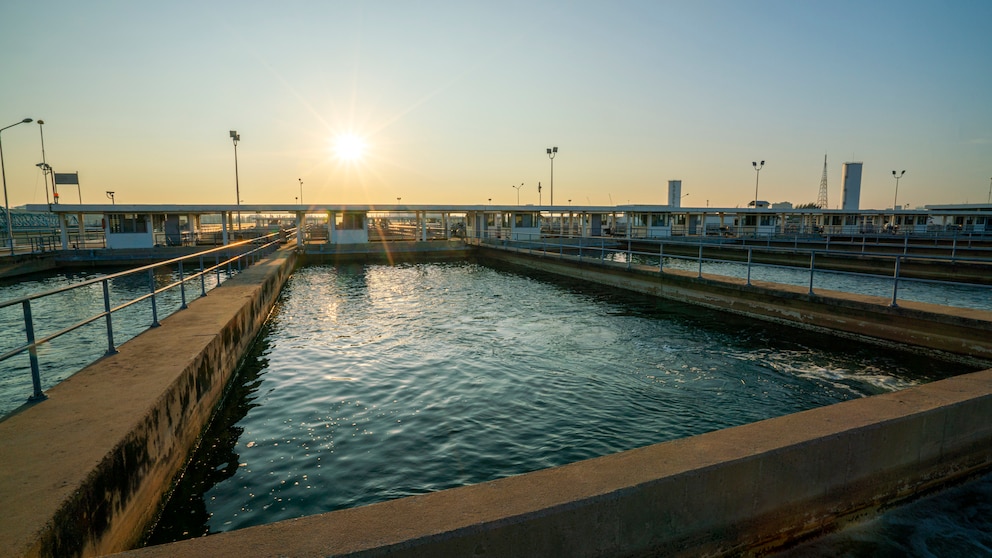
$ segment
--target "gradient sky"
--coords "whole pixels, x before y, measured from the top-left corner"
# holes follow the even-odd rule
[[[44,120],[46,158],[57,172],[79,171],[83,203],[107,203],[105,191],[115,190],[117,203],[235,203],[234,151],[228,130],[237,129],[240,190],[243,203],[296,203],[301,177],[306,203],[388,203],[515,204],[520,183],[520,203],[538,203],[537,182],[543,185],[542,202],[549,202],[550,164],[545,148],[559,146],[554,168],[555,204],[665,204],[668,179],[682,179],[685,206],[744,207],[754,196],[753,160],[767,160],[760,174],[760,200],[815,202],[827,153],[830,208],[839,206],[842,162],[864,161],[861,208],[891,208],[895,191],[891,170],[907,170],[899,185],[899,204],[978,203],[988,200],[992,161],[992,1],[596,1],[376,1],[188,2],[4,0],[0,5],[0,127],[27,117]],[[2,132],[10,206],[45,202],[39,126],[33,122]],[[365,157],[355,163],[338,160],[331,148],[335,135],[357,133],[369,142]],[[63,203],[77,202],[76,188],[61,186]]]

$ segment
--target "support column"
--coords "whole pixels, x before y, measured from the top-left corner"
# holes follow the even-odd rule
[[[68,224],[67,215],[63,213],[59,213],[58,217],[60,232],[60,237],[62,248],[62,250],[68,250]]]
[[[77,213],[77,233],[78,235],[77,246],[81,249],[85,248],[85,231],[83,213]]]
[[[327,211],[327,215],[328,221],[327,228],[328,244],[336,244],[336,223],[335,221],[336,217],[334,211]]]
[[[304,243],[305,239],[304,237],[305,233],[305,212],[299,211],[296,212],[297,230],[297,249],[303,249],[305,245]]]
[[[222,240],[222,245],[227,246],[229,243],[229,238],[228,227],[230,220],[230,213],[226,211],[221,213]]]
[[[421,211],[417,211],[417,217],[419,226],[420,238],[421,241],[427,241],[427,224],[426,213]]]

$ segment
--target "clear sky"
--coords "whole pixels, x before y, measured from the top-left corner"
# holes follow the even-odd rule
[[[83,203],[107,203],[106,190],[115,191],[117,203],[235,203],[234,150],[228,130],[237,129],[240,190],[243,203],[296,203],[302,178],[306,203],[387,203],[516,204],[518,190],[524,204],[549,200],[551,166],[546,147],[560,147],[554,162],[555,204],[664,204],[668,179],[682,179],[685,206],[743,207],[754,198],[754,160],[767,160],[760,174],[759,199],[800,203],[816,202],[825,153],[828,157],[829,207],[839,206],[842,162],[864,161],[861,208],[891,208],[896,188],[891,170],[907,170],[899,185],[898,204],[977,203],[988,200],[992,167],[992,1],[700,0],[606,1],[371,1],[191,2],[3,0],[0,9],[0,128],[26,117],[44,120],[45,157],[57,172],[79,172]],[[45,202],[39,126],[33,122],[2,132],[10,206]],[[343,133],[364,138],[365,151],[358,159],[344,160],[333,146]],[[62,202],[77,203],[76,187],[62,186]]]

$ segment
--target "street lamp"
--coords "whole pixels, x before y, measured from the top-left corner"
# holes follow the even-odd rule
[[[234,148],[235,167],[236,187],[237,217],[238,230],[241,230],[241,220],[240,205],[241,201],[239,187],[238,165],[237,152],[237,146],[240,139],[239,133],[235,130],[230,130],[230,136],[233,142]]]
[[[551,184],[550,205],[552,206],[554,205],[553,200],[553,161],[557,153],[558,149],[556,146],[552,148],[547,148],[546,152],[549,157],[551,161]]]
[[[14,247],[11,216],[10,214],[5,176],[5,171],[3,163],[2,146],[2,140],[0,140],[0,176],[2,179],[5,205],[6,223],[11,256],[14,256]],[[29,123],[34,120],[30,118],[24,118],[23,120],[0,129],[0,133],[9,128],[25,123]]]
[[[517,193],[517,204],[519,207],[520,203],[519,194],[520,190],[524,185],[524,183],[522,183],[518,186],[514,185],[511,185],[512,188],[516,189]]]
[[[106,191],[106,196],[112,201],[112,205],[115,205],[115,192],[113,191]]]
[[[301,205],[304,203],[303,200],[303,183],[302,178],[299,178],[300,192],[299,200]]]
[[[752,161],[752,165],[756,171],[756,184],[755,189],[754,208],[757,209],[758,207],[758,183],[760,175],[760,171],[766,162],[763,159],[760,163]]]
[[[538,182],[538,186],[537,188],[539,195],[539,206],[543,205],[542,204],[542,187],[540,182]],[[990,186],[990,193],[992,193],[992,186]]]
[[[903,176],[906,171],[904,170],[898,173],[893,169],[892,174],[896,182],[894,200],[893,207],[894,211],[897,207],[897,203],[898,189],[899,179]]]

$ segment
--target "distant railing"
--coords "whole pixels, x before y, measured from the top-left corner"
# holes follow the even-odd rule
[[[200,296],[207,296],[207,276],[216,274],[215,286],[220,285],[222,272],[229,276],[256,262],[262,257],[276,250],[294,231],[282,231],[145,266],[84,281],[64,287],[25,296],[0,303],[0,310],[17,305],[22,307],[26,343],[0,355],[0,363],[25,352],[29,353],[33,391],[27,401],[38,401],[46,398],[42,388],[37,347],[103,318],[106,325],[107,355],[117,353],[114,337],[113,314],[145,300],[150,300],[151,321],[150,328],[160,326],[156,295],[174,288],[179,287],[181,301],[180,310],[186,308],[186,284],[199,279]],[[34,320],[32,316],[32,301],[97,284],[102,284],[103,300],[103,311],[40,338],[36,338]],[[146,273],[149,279],[149,288],[147,293],[112,307],[110,300],[110,280]],[[160,287],[155,282],[155,270],[175,266],[178,270],[178,280]],[[185,263],[190,260],[197,260],[197,270],[187,276]],[[214,260],[212,266],[204,259],[212,255]]]
[[[697,253],[693,256],[665,252],[666,242],[659,242],[657,251],[648,252],[634,249],[633,245],[644,240],[602,237],[567,237],[549,238],[537,235],[519,235],[514,238],[495,238],[469,239],[469,243],[488,246],[516,252],[528,252],[539,256],[576,259],[585,262],[609,265],[625,264],[627,270],[634,265],[654,267],[662,274],[666,267],[680,267],[681,271],[694,271],[701,279],[705,264],[728,264],[741,272],[740,277],[707,269],[707,274],[742,278],[749,287],[752,283],[752,271],[757,268],[770,268],[805,273],[808,277],[808,295],[815,295],[814,279],[827,274],[851,277],[888,278],[891,282],[891,298],[889,306],[898,306],[900,285],[909,281],[959,288],[963,283],[930,279],[910,278],[902,275],[901,268],[906,261],[919,260],[976,264],[989,267],[992,273],[992,262],[986,259],[965,259],[958,256],[925,256],[917,257],[899,254],[873,254],[872,257],[891,262],[891,272],[873,273],[846,271],[817,267],[817,255],[838,255],[824,250],[809,250],[808,267],[754,262],[754,247],[699,243]],[[742,257],[735,259],[727,259],[704,256],[704,248],[739,251]],[[992,286],[967,282],[967,286],[985,291],[986,302],[992,291]],[[684,248],[689,242],[670,242]],[[671,265],[672,260],[684,263],[680,266]],[[857,291],[833,287],[829,290]],[[784,284],[798,285],[793,282]]]

